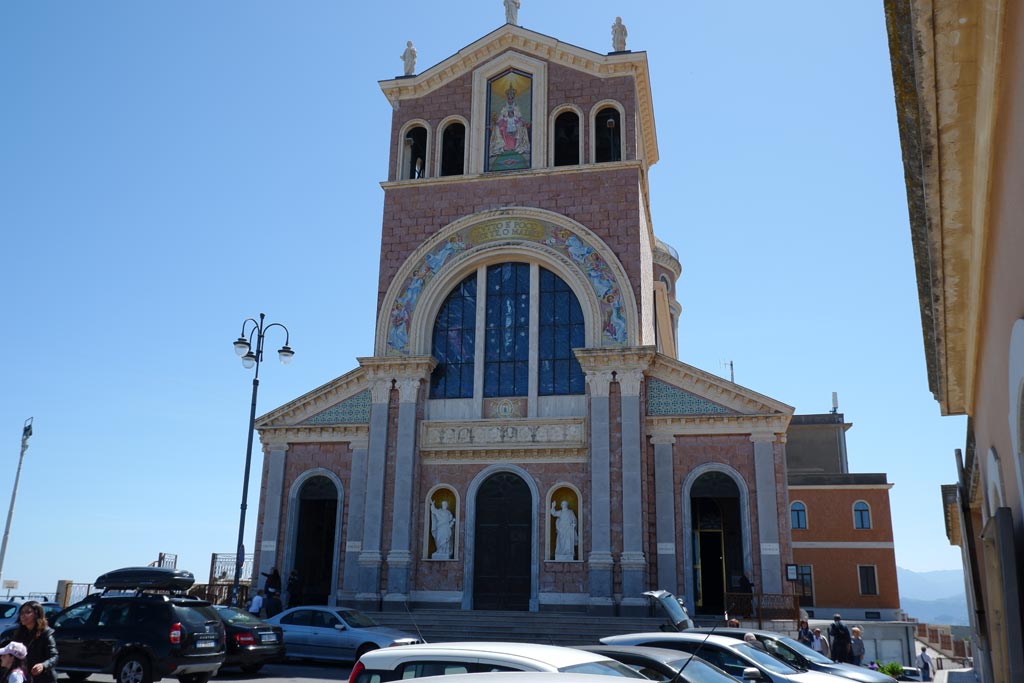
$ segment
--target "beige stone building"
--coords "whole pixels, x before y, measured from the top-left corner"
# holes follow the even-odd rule
[[[984,681],[1011,682],[1024,680],[1021,559],[1024,553],[1024,263],[1024,32],[1024,9],[1018,1],[886,0],[886,10],[920,300],[929,385],[944,414],[969,416],[965,445],[957,457],[959,483],[943,488],[948,540],[962,548],[976,654],[975,663]]]

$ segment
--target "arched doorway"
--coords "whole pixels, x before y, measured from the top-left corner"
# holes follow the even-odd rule
[[[475,541],[473,585],[473,605],[476,610],[528,610],[530,605],[532,546],[532,497],[530,489],[522,478],[511,472],[499,472],[485,479],[477,492],[474,534]]]
[[[725,594],[730,591],[738,591],[744,571],[740,492],[734,480],[724,472],[712,471],[702,475],[694,482],[690,494],[692,527],[694,603],[699,614],[721,614],[726,611]]]
[[[302,595],[290,597],[290,604],[327,604],[333,583],[332,576],[336,535],[336,521],[338,505],[338,489],[331,480],[323,476],[313,476],[303,483],[298,496],[298,517],[294,548],[294,567],[301,579]]]

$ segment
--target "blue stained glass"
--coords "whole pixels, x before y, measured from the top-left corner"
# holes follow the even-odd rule
[[[566,326],[558,326],[554,328],[554,348],[552,352],[552,357],[557,358],[564,358],[571,353],[569,341],[570,337],[570,329]]]
[[[551,326],[542,324],[538,331],[538,343],[539,355],[546,357],[550,357],[553,347],[554,334]]]
[[[430,398],[466,398],[472,396],[473,384],[462,381],[465,368],[472,369],[475,328],[475,304],[471,303],[476,290],[476,273],[468,277],[453,289],[438,312],[431,337],[432,343],[432,354],[439,361],[431,376]]]
[[[469,362],[475,360],[475,329],[467,329],[462,330],[462,347],[461,349],[464,361]]]
[[[517,334],[515,349],[515,359],[521,361],[528,361],[529,355],[529,337],[528,330],[524,329],[520,329]]]
[[[462,327],[463,321],[463,307],[460,302],[457,303],[453,301],[451,306],[446,307],[445,311],[447,314],[447,321],[444,323],[450,328],[457,328]]]
[[[486,331],[485,350],[485,361],[497,361],[500,357],[500,346],[499,342],[500,334],[500,330],[496,329],[489,329]]]
[[[469,388],[470,392],[474,384],[474,367],[472,363],[462,364],[461,379],[461,383],[464,388]]]
[[[515,372],[515,386],[513,395],[526,395],[528,388],[529,365],[527,361],[522,361],[514,364]]]
[[[544,374],[538,377],[538,394],[545,395],[581,394],[584,390],[583,373],[571,349],[584,346],[584,335],[582,310],[573,292],[561,278],[546,269],[541,269],[540,316],[539,338],[544,341],[539,344],[538,359]]]

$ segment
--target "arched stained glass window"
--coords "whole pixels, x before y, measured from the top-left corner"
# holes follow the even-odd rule
[[[582,310],[576,296],[565,282],[551,271],[540,267],[539,278],[540,285],[538,345],[538,395],[583,394],[585,389],[584,375],[572,349],[584,347],[585,343],[584,320]]]
[[[530,267],[526,263],[505,263],[487,267],[485,338],[484,397],[503,397],[526,396],[528,392],[529,355]]]
[[[472,398],[474,377],[477,277],[475,273],[462,281],[448,296],[435,319],[432,342],[432,354],[439,361],[431,376],[430,398]]]

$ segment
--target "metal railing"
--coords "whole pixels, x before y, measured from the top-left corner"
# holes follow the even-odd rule
[[[211,558],[209,581],[211,585],[225,582],[229,584],[233,582],[235,571],[236,553],[212,553]],[[254,555],[250,553],[244,556],[240,581],[247,584],[251,582],[252,578]]]

